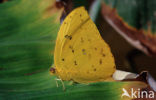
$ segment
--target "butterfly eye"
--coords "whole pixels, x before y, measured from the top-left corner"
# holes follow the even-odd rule
[[[50,68],[50,72],[53,73],[55,73],[55,71],[56,73],[55,68]]]

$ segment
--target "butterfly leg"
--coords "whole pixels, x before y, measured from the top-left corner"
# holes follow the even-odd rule
[[[61,78],[57,78],[59,79],[55,79],[56,81],[57,88],[58,86],[58,82],[57,81],[61,81],[63,88],[64,92],[65,91],[65,87],[64,83]]]
[[[61,78],[60,80],[62,84],[64,92],[65,90],[65,86],[63,81],[62,80]]]
[[[55,79],[56,83],[56,86],[59,87],[58,82],[59,79]]]

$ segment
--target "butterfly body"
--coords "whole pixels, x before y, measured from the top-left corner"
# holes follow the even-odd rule
[[[114,58],[111,52],[109,47],[102,38],[96,26],[90,18],[87,12],[84,8],[85,7],[79,7],[70,13],[65,19],[60,28],[60,30],[57,37],[55,49],[54,54],[55,73],[60,78],[63,80],[72,80],[76,82],[83,83],[88,83],[92,82],[103,81],[111,78],[115,70],[115,65]]]

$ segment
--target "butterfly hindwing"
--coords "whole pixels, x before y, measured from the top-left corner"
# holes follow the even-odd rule
[[[55,53],[57,53],[55,56],[55,64],[57,72],[57,73],[61,79],[66,80],[73,80],[77,82],[83,83],[90,82],[102,81],[106,79],[111,77],[115,70],[115,66],[114,59],[111,52],[109,47],[101,37],[99,32],[92,20],[90,18],[86,10],[82,7],[76,9],[70,14],[67,17],[64,21],[62,26],[61,27],[59,32],[57,41],[55,49]]]

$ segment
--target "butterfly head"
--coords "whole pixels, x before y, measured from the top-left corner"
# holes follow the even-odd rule
[[[53,75],[56,73],[56,69],[53,67],[51,67],[50,70],[50,74]]]

